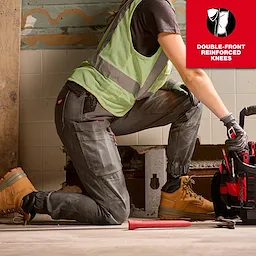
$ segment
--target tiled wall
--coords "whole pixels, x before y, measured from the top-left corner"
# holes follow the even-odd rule
[[[71,50],[67,51],[61,50],[51,50],[43,51],[39,50],[37,51],[21,51],[21,66],[20,89],[20,135],[19,142],[20,164],[24,169],[37,188],[47,190],[59,188],[61,183],[65,181],[65,174],[63,168],[65,161],[65,156],[61,149],[61,143],[55,131],[54,116],[54,106],[56,99],[58,93],[64,84],[73,68],[82,62],[87,56],[91,54],[90,50]]]
[[[21,69],[20,92],[20,163],[27,173],[38,189],[42,189],[46,190],[56,188],[64,181],[64,172],[63,167],[65,163],[65,156],[60,149],[61,144],[56,134],[53,118],[55,101],[58,93],[68,77],[71,71],[93,52],[90,50],[38,50],[36,51],[21,51]],[[245,106],[256,104],[256,70],[206,70],[227,107],[237,116],[238,112]],[[199,133],[199,137],[202,144],[222,144],[226,137],[225,133],[226,131],[222,124],[208,109],[204,108],[203,116]],[[118,137],[118,143],[124,145],[158,145],[167,143],[169,126],[156,128],[125,136]],[[256,117],[249,117],[246,123],[246,130],[250,138],[256,141],[256,132],[255,134],[256,121]],[[174,72],[174,77],[179,78],[177,72]]]

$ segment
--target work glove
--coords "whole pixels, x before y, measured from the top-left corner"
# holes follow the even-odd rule
[[[227,128],[227,134],[228,138],[225,143],[228,148],[229,151],[234,151],[238,153],[249,150],[248,149],[248,138],[246,133],[243,129],[237,122],[233,116],[232,113],[231,113],[226,116],[220,119],[224,124]]]

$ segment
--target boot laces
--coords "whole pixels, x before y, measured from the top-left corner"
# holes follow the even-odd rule
[[[19,215],[13,217],[13,223],[18,224],[22,224],[26,225],[27,222],[24,216],[24,214],[21,209],[18,210],[14,208],[10,208],[6,210],[2,210],[0,213],[0,215],[4,216],[5,215],[14,213],[18,213]]]
[[[202,200],[202,196],[198,195],[193,191],[192,187],[195,183],[195,181],[191,178],[193,177],[191,177],[187,178],[185,181],[184,179],[183,186],[183,190],[185,190],[186,194],[190,196],[190,197],[194,197],[196,199]]]

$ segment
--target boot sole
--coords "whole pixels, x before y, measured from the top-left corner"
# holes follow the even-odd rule
[[[204,213],[183,212],[173,208],[168,208],[160,206],[159,209],[159,218],[165,220],[185,219],[198,220],[211,220],[215,219],[215,214],[214,212]]]
[[[17,170],[13,172],[10,172],[12,173],[6,175],[3,180],[0,184],[0,192],[4,190],[6,188],[12,185],[19,180],[25,177],[27,177],[27,176],[24,172],[23,170]]]

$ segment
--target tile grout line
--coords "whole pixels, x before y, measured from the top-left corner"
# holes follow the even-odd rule
[[[212,119],[212,112],[210,112],[210,122],[209,120],[210,124],[210,144],[213,144],[213,136],[212,131],[213,133],[212,124],[213,124]],[[212,69],[209,70],[210,76],[211,81],[212,79]]]
[[[41,122],[41,187],[43,191],[43,124],[42,119],[43,121],[43,104],[41,101],[42,106],[41,113],[42,115],[41,120],[40,124]],[[43,74],[44,76],[43,72],[44,70],[43,63],[43,50],[41,50],[41,99],[43,95]]]
[[[235,106],[235,112],[236,110],[235,117],[237,120],[238,116],[237,110],[238,112],[237,103],[237,69],[234,69],[234,90],[235,98],[234,96]]]

